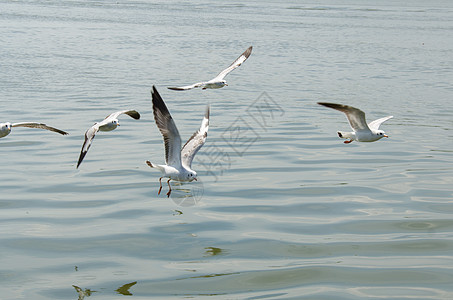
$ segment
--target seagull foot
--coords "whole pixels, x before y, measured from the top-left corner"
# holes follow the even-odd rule
[[[162,177],[159,178],[160,187],[158,193],[158,195],[160,195],[162,188],[162,182],[161,184]]]
[[[348,144],[352,142],[352,140],[347,140],[343,142],[346,144]]]
[[[168,194],[167,192],[167,197],[170,197],[170,195],[172,191],[171,186],[169,182],[170,182],[171,178],[167,181],[167,182],[169,189]]]

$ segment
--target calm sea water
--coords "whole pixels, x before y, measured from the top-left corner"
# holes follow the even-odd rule
[[[0,299],[124,299],[126,294],[132,299],[382,299],[453,299],[453,99],[453,5],[451,1],[299,1],[254,1],[226,3],[215,1],[49,1],[0,1],[0,122],[38,121],[69,131],[69,137],[35,129],[14,128],[12,134],[0,140],[1,159],[0,186]],[[157,85],[185,140],[199,127],[206,104],[211,104],[211,124],[208,140],[193,162],[201,181],[176,187],[171,199],[157,195],[159,173],[147,167],[145,160],[164,163],[162,140],[153,120],[150,96],[151,85]],[[375,143],[342,144],[335,131],[349,129],[345,117],[339,112],[316,105],[317,100],[343,103],[362,108],[370,120],[394,114],[382,127],[390,137]],[[121,127],[111,133],[99,133],[79,170],[75,169],[85,130],[113,111],[136,108],[143,116],[138,122],[126,116],[120,118]],[[254,48],[250,59],[226,78],[230,85],[220,90],[176,92],[165,89],[169,85],[182,85],[212,78],[252,44]],[[75,286],[83,291],[79,297]]]

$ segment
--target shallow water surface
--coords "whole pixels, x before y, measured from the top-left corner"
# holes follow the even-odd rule
[[[220,299],[449,299],[453,298],[453,123],[451,103],[453,75],[453,3],[441,0],[430,2],[317,1],[251,1],[242,3],[118,1],[0,1],[0,62],[1,122],[38,121],[70,132],[67,137],[37,129],[17,128],[0,142],[3,160],[0,183],[0,299],[121,299],[127,296],[137,299],[215,298]],[[206,104],[212,105],[208,140],[192,163],[201,181],[182,185],[174,184],[172,198],[165,197],[168,188],[164,180],[162,195],[157,196],[159,173],[144,162],[164,163],[162,138],[154,123],[150,94],[151,85],[156,85],[174,118],[184,141],[200,126]],[[374,143],[342,144],[335,131],[348,129],[346,118],[339,112],[315,104],[319,101],[345,103],[365,110],[369,121],[389,115],[395,116],[381,126],[390,137]],[[75,168],[86,129],[115,110],[136,109],[142,117],[137,121],[123,115],[116,131],[98,133],[80,169]],[[251,58],[226,78],[230,85],[219,90],[168,91],[165,86],[184,85],[212,78],[250,45],[254,46]]]

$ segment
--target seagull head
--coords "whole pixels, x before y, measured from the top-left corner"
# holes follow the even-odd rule
[[[0,138],[3,137],[4,137],[10,134],[11,130],[11,125],[12,127],[11,123],[7,122],[8,123],[0,123]]]
[[[197,181],[197,173],[194,171],[190,171],[187,175],[187,180],[190,182],[195,181],[193,180]]]
[[[388,138],[388,134],[387,136],[383,130],[377,130],[375,133],[378,137],[379,138],[385,137]]]
[[[0,128],[2,131],[7,130],[7,131],[11,131],[11,123],[8,122],[0,124]]]

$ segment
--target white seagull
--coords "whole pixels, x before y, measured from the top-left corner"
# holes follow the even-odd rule
[[[85,139],[81,151],[76,168],[78,168],[88,151],[95,136],[98,131],[111,131],[117,128],[117,126],[120,126],[118,118],[121,114],[125,114],[137,120],[140,119],[140,115],[137,111],[133,110],[126,110],[122,111],[115,112],[106,117],[102,122],[96,123],[90,128],[85,132]]]
[[[346,105],[331,103],[322,102],[318,102],[318,104],[335,109],[344,113],[345,113],[353,132],[347,132],[337,131],[339,138],[349,139],[343,142],[346,143],[350,143],[355,140],[359,142],[373,142],[378,140],[384,137],[388,137],[383,130],[379,130],[380,125],[394,116],[389,116],[378,119],[373,121],[368,124],[366,123],[365,114],[362,110]]]
[[[158,196],[162,189],[162,185],[161,181],[163,177],[169,178],[167,182],[169,189],[167,196],[169,197],[171,193],[170,179],[186,182],[190,182],[197,179],[197,173],[190,168],[195,155],[205,143],[207,136],[209,125],[209,106],[207,106],[206,111],[199,130],[193,134],[181,149],[181,139],[177,128],[163,100],[153,85],[152,95],[153,111],[156,124],[163,136],[165,149],[165,165],[159,165],[153,164],[149,161],[145,162],[152,168],[156,168],[161,171],[163,175],[159,178],[160,186]]]
[[[53,127],[47,126],[46,124],[30,122],[13,123],[7,122],[5,123],[0,123],[0,138],[2,138],[10,134],[11,130],[11,128],[16,127],[21,127],[36,128],[45,129],[51,131],[56,132],[63,135],[67,135],[68,133],[59,129]]]
[[[250,55],[252,51],[252,45],[247,50],[242,53],[230,66],[222,71],[214,78],[208,81],[203,82],[199,82],[191,85],[178,87],[168,87],[168,89],[175,90],[188,90],[200,87],[204,90],[205,89],[216,89],[221,88],[228,85],[224,78],[232,71],[238,67],[247,60]]]

